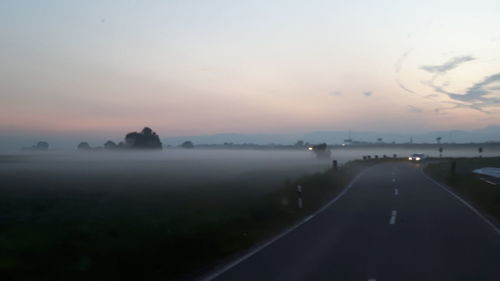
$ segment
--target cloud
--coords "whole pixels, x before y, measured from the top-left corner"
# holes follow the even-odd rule
[[[465,94],[448,93],[449,97],[455,100],[466,102],[495,104],[500,105],[500,91],[497,90],[498,86],[494,84],[500,83],[500,73],[499,73],[486,77],[482,81],[475,84],[464,93]],[[491,85],[494,87],[489,87]]]
[[[446,62],[440,65],[424,65],[419,68],[421,69],[428,72],[438,74],[443,74],[457,67],[466,62],[471,61],[477,59],[471,56],[460,56],[462,57],[457,57],[453,58]]]
[[[404,85],[403,85],[399,79],[395,79],[396,82],[400,88],[410,93],[418,95],[417,94],[417,93],[412,90],[408,88]]]
[[[413,113],[422,113],[423,111],[422,109],[415,106],[409,105],[408,104],[409,111]]]
[[[364,96],[369,97],[373,95],[373,92],[371,91],[366,91],[362,93],[364,94],[362,95],[366,95]]]
[[[413,50],[409,50],[405,52],[404,52],[398,59],[395,64],[395,72],[398,73],[401,71],[402,66],[404,62],[411,52]]]
[[[332,91],[328,93],[330,94],[328,95],[333,96],[342,96],[343,93],[340,91]]]
[[[455,93],[446,91],[440,86],[434,84],[433,81],[428,81],[424,83],[437,92],[447,96],[453,101],[445,102],[453,105],[453,107],[447,109],[467,108],[477,110],[484,113],[490,113],[483,109],[489,107],[500,107],[500,72],[489,76],[484,77],[482,81],[476,83],[471,87],[467,89],[464,93]]]

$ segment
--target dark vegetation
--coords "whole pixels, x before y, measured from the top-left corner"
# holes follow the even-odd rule
[[[316,210],[336,194],[360,171],[376,161],[349,162],[335,171],[331,170],[306,176],[295,180],[286,180],[280,188],[275,188],[268,192],[256,192],[253,187],[257,178],[265,177],[265,174],[243,180],[235,179],[212,185],[179,189],[171,188],[160,188],[161,184],[152,180],[146,185],[135,182],[133,175],[117,184],[110,173],[108,177],[94,178],[84,175],[63,175],[48,179],[44,173],[23,179],[23,174],[9,173],[10,182],[4,180],[0,198],[0,273],[3,280],[173,280],[189,280],[225,262],[234,255],[277,233],[287,226]],[[296,184],[303,185],[304,208],[298,210]]]
[[[22,150],[26,150],[41,151],[48,151],[49,147],[49,144],[45,141],[38,141],[37,144],[30,147],[23,147]]]
[[[132,149],[162,149],[162,144],[159,136],[150,127],[146,127],[140,132],[133,132],[126,134],[124,141],[117,144],[113,141],[109,140],[105,142],[103,147],[97,147],[93,148],[86,142],[81,142],[77,147],[78,150],[83,151],[89,151],[106,149],[107,150],[114,150],[121,149],[119,150]]]
[[[311,146],[311,147],[308,148],[313,151],[316,156],[316,157],[321,158],[329,159],[331,156],[331,151],[327,144],[326,143],[322,143],[320,144]]]
[[[194,148],[194,144],[190,141],[186,141],[184,142],[179,146],[186,149],[190,149]]]
[[[425,172],[437,180],[444,183],[449,186],[474,205],[499,220],[500,220],[500,185],[492,185],[480,179],[482,177],[471,172],[475,169],[486,167],[500,167],[500,157],[493,157],[491,158],[464,158],[442,159],[440,161],[428,164],[425,169]],[[454,160],[456,164],[454,172],[452,170],[452,163]]]

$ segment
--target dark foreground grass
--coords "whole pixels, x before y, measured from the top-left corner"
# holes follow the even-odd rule
[[[426,165],[425,172],[437,180],[451,187],[466,199],[471,202],[476,206],[500,221],[500,186],[495,186],[482,181],[479,176],[472,173],[473,170],[484,167],[500,167],[500,157],[492,158],[457,158],[442,160],[438,162]],[[455,174],[451,174],[451,166],[452,161],[456,162]]]
[[[233,182],[228,182],[226,186],[208,187],[178,191],[150,190],[127,190],[110,198],[100,192],[99,186],[67,192],[59,188],[34,189],[30,187],[22,187],[24,193],[16,197],[0,197],[0,280],[95,280],[190,280],[227,261],[242,251],[275,234],[304,216],[313,212],[341,191],[356,174],[377,161],[354,161],[340,167],[338,171],[331,170],[306,176],[293,181],[286,180],[282,187],[267,193],[256,194],[238,189],[231,190]],[[304,209],[297,209],[297,184],[303,185]]]

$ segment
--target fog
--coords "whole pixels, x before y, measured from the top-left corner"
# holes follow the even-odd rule
[[[19,153],[1,156],[0,173],[4,178],[10,178],[17,174],[33,177],[53,177],[68,184],[80,185],[84,181],[92,184],[102,180],[109,182],[113,178],[113,185],[126,184],[142,184],[142,188],[148,188],[144,185],[164,186],[162,188],[172,188],[188,186],[195,184],[209,185],[216,182],[254,177],[260,175],[272,180],[282,180],[288,177],[296,177],[306,173],[324,170],[330,165],[330,161],[318,160],[309,151],[257,151],[235,150],[187,150],[174,149],[170,150],[145,152],[108,152],[104,151],[78,152]]]
[[[261,193],[269,192],[282,186],[285,180],[292,180],[306,174],[323,171],[331,166],[331,159],[318,159],[308,150],[282,150],[166,149],[162,151],[111,151],[63,152],[59,151],[37,152],[24,152],[0,155],[0,175],[3,180],[3,187],[0,191],[29,189],[52,190],[59,189],[88,191],[93,190],[100,191],[111,190],[135,193],[156,190],[196,190],[200,189],[241,191]],[[332,149],[332,158],[338,161],[340,165],[350,160],[361,159],[364,155],[392,157],[395,153],[398,157],[406,157],[412,153],[425,153],[432,157],[440,157],[437,148],[418,149],[404,148],[372,148],[340,147]],[[479,154],[476,147],[458,148],[448,148],[444,146],[443,157],[477,157]],[[483,157],[500,156],[500,149],[484,148]]]
[[[91,188],[97,186],[113,188],[124,186],[145,189],[152,187],[163,189],[182,188],[197,186],[212,186],[220,182],[234,181],[247,188],[268,188],[279,185],[286,179],[293,179],[305,174],[324,170],[331,166],[331,159],[324,160],[318,159],[311,152],[303,150],[264,150],[188,149],[166,149],[162,151],[126,151],[108,151],[68,152],[60,151],[38,152],[22,152],[0,155],[0,174],[6,183],[13,183],[21,189],[24,181],[41,186],[50,184],[72,188]],[[412,148],[372,148],[341,147],[332,149],[332,158],[342,164],[350,160],[361,159],[364,155],[392,157],[395,153],[398,157],[405,157],[413,153],[424,153],[432,157],[440,157],[437,148],[416,149]],[[445,146],[442,155],[446,157],[477,157],[479,154],[476,147],[449,148]],[[483,157],[500,156],[500,149],[484,148]],[[99,184],[106,181],[105,186]]]

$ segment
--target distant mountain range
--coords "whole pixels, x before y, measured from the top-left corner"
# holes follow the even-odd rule
[[[273,144],[282,144],[286,145],[293,144],[300,140],[311,143],[320,143],[325,142],[329,144],[342,144],[350,137],[353,141],[368,142],[376,143],[380,137],[383,142],[389,143],[393,142],[400,143],[436,143],[436,138],[441,137],[441,142],[446,143],[494,142],[500,142],[500,126],[490,126],[476,130],[467,130],[436,131],[425,133],[419,133],[411,134],[383,132],[357,131],[348,132],[344,131],[322,131],[310,132],[302,134],[219,134],[196,136],[188,136],[170,137],[162,138],[164,145],[178,145],[184,141],[189,140],[196,144],[222,144],[226,143],[243,144],[258,144],[262,145]]]

